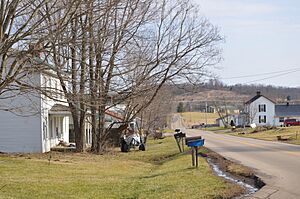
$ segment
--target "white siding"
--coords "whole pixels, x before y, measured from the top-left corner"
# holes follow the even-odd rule
[[[40,107],[41,103],[39,95],[37,93],[31,92],[16,97],[3,100],[2,98],[0,101],[0,151],[5,152],[42,152],[41,135],[41,124]],[[38,85],[39,83],[39,75],[29,76],[30,81]],[[3,111],[3,107],[10,109],[13,113],[7,111]],[[14,110],[11,109],[14,108]]]
[[[28,153],[37,152],[42,152],[41,140],[40,123],[40,117],[39,115],[28,117],[23,117],[17,116],[11,113],[1,111],[0,114],[1,127],[0,128],[0,151],[5,152],[30,152]]]

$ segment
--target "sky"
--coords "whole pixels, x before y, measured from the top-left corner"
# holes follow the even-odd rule
[[[221,35],[225,37],[225,43],[220,45],[223,49],[223,60],[213,71],[222,81],[228,84],[246,83],[249,84],[261,84],[290,87],[300,87],[300,0],[193,0],[199,8],[201,14],[208,18],[211,23],[219,27]]]

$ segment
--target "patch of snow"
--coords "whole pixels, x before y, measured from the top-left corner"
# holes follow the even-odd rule
[[[247,189],[248,191],[247,195],[243,195],[243,197],[250,195],[258,191],[259,189],[252,186],[246,183],[239,180],[233,178],[229,176],[224,172],[208,158],[207,159],[208,163],[212,166],[213,171],[215,172],[217,176],[219,176],[223,178],[239,185]]]

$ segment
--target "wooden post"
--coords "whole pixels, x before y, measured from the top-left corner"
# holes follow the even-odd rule
[[[196,145],[195,149],[195,153],[196,163],[196,167],[198,167],[198,147]]]
[[[180,144],[180,140],[178,140],[182,138],[176,138],[176,140],[180,153],[182,153],[182,150]]]
[[[182,139],[182,150],[184,153],[184,140],[182,136],[181,141]]]
[[[195,161],[194,152],[194,148],[193,146],[191,151],[192,155],[192,166],[195,166]]]

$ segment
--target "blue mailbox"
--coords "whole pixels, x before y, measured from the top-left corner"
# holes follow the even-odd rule
[[[203,146],[204,146],[204,141],[206,140],[201,138],[203,137],[199,136],[196,136],[192,137],[186,137],[186,145],[190,147],[191,147],[192,151],[191,149],[192,159],[192,165],[198,167],[198,147]]]
[[[202,139],[198,139],[196,140],[192,140],[187,142],[187,145],[190,147],[197,147],[204,146],[204,141],[206,140]]]

